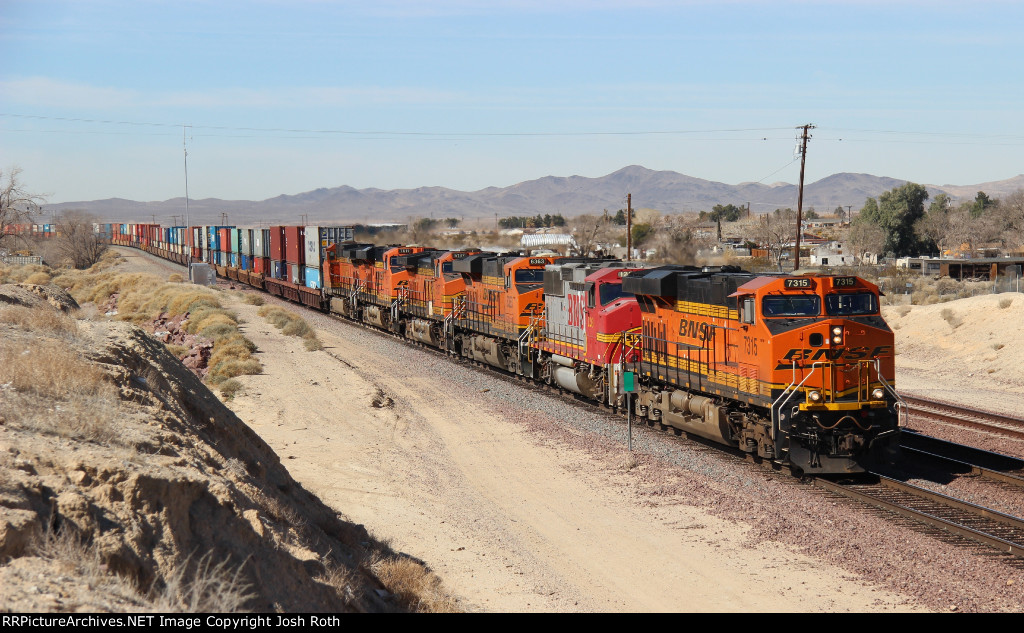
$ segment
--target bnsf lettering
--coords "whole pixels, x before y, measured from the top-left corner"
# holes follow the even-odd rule
[[[795,348],[788,351],[779,362],[776,369],[785,369],[790,367],[794,361],[836,361],[843,360],[850,361],[892,355],[892,346],[879,346],[872,349],[867,347],[845,348],[828,349],[824,348],[816,350]]]
[[[574,327],[585,328],[585,299],[583,295],[575,294],[570,294],[567,299],[568,325]]]
[[[681,337],[694,338],[703,341],[708,341],[714,337],[714,326],[705,322],[683,319],[680,321],[679,334]]]

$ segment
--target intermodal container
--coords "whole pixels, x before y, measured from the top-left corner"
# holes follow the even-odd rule
[[[231,242],[231,227],[223,227],[218,229],[218,250],[222,252],[230,252]]]
[[[300,286],[304,285],[304,277],[305,267],[298,264],[287,263],[288,281]]]
[[[253,257],[253,272],[263,275],[267,275],[267,265],[268,259],[260,257]]]
[[[352,240],[354,236],[354,228],[349,226],[306,226],[305,231],[305,266],[319,268],[326,254],[326,250],[330,245]]]
[[[285,226],[272,226],[269,230],[269,237],[270,251],[269,255],[270,259],[277,261],[283,261],[285,258]]]
[[[230,237],[231,241],[230,252],[235,253],[240,253],[240,239],[241,229],[234,228],[229,230]]]
[[[281,261],[275,260],[270,260],[270,267],[267,274],[271,277],[275,279],[283,279],[281,272],[284,268]]]
[[[239,254],[247,256],[252,256],[252,240],[253,230],[246,228],[244,229],[240,229],[239,246]]]
[[[305,227],[299,226],[285,226],[285,255],[284,260],[292,264],[303,266],[305,258]]]
[[[305,286],[311,288],[320,289],[322,288],[321,277],[321,272],[318,268],[305,267]]]

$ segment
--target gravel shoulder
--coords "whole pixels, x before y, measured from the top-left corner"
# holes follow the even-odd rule
[[[854,511],[781,476],[730,459],[711,449],[642,428],[636,430],[634,454],[625,451],[625,426],[620,419],[449,360],[434,353],[323,315],[302,311],[326,346],[322,351],[306,352],[300,340],[283,336],[236,295],[232,307],[245,319],[244,332],[257,345],[264,374],[240,378],[245,387],[228,405],[274,448],[292,475],[326,503],[400,550],[425,560],[470,611],[722,611],[767,612],[1020,611],[1024,606],[1022,573],[989,558],[950,547],[866,511]],[[139,256],[132,265],[171,265]]]

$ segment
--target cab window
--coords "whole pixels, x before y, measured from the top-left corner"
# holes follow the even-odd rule
[[[820,298],[816,295],[772,295],[763,297],[762,304],[762,314],[766,317],[797,317],[818,316],[821,311]]]
[[[539,284],[543,283],[543,269],[519,269],[515,271],[515,284]]]
[[[825,303],[827,314],[835,316],[865,315],[877,313],[878,309],[877,298],[873,293],[863,292],[861,293],[827,294],[825,298]]]
[[[600,305],[604,306],[624,296],[633,296],[633,293],[623,292],[621,284],[604,283],[599,286]]]

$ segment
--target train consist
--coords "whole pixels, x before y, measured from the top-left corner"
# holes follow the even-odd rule
[[[168,229],[154,225],[97,225],[112,243],[138,247],[179,263],[208,262],[219,275],[305,305],[379,328],[449,353],[560,388],[611,407],[630,407],[642,420],[740,449],[807,475],[863,472],[871,461],[894,458],[905,407],[894,389],[894,335],[880,315],[879,289],[857,276],[752,274],[735,267],[646,266],[633,262],[485,252],[474,250],[447,251],[418,246],[354,243],[349,227],[176,227]]]

